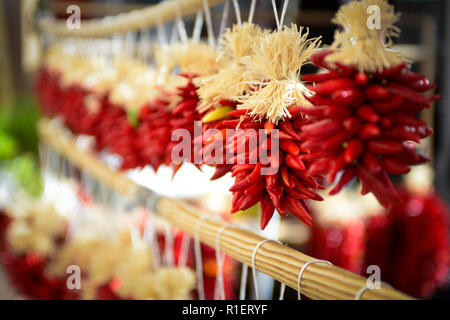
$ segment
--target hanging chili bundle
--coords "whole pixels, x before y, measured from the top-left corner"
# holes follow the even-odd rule
[[[241,24],[236,24],[231,27],[226,29],[220,40],[221,44],[218,56],[218,63],[221,67],[216,73],[194,79],[195,84],[198,86],[197,93],[200,99],[198,109],[200,114],[203,114],[202,121],[202,137],[197,137],[202,145],[202,159],[203,163],[214,166],[216,170],[211,180],[216,180],[232,170],[233,164],[227,163],[223,157],[226,153],[222,151],[222,159],[219,161],[215,161],[218,156],[214,149],[219,146],[225,151],[225,144],[219,145],[224,140],[217,140],[214,144],[210,143],[216,138],[211,133],[221,131],[223,136],[227,129],[233,130],[237,128],[240,122],[239,115],[227,114],[236,109],[237,103],[235,99],[240,96],[251,90],[250,81],[254,75],[245,73],[245,66],[243,59],[253,53],[253,43],[256,38],[268,33],[268,30],[264,30],[254,24],[245,22]],[[197,139],[194,143],[200,143]]]
[[[397,201],[398,197],[389,176],[408,173],[411,165],[420,164],[427,161],[425,157],[417,153],[415,144],[432,133],[432,129],[414,115],[425,108],[431,108],[431,103],[439,96],[426,96],[422,94],[435,87],[422,75],[409,71],[407,64],[399,53],[388,51],[380,39],[385,35],[389,40],[399,32],[392,24],[399,18],[393,11],[393,7],[381,0],[352,2],[342,7],[333,21],[347,30],[337,33],[335,41],[330,50],[320,52],[312,55],[312,63],[327,70],[323,73],[303,76],[302,81],[313,82],[307,87],[315,94],[308,99],[315,107],[300,109],[304,114],[308,115],[308,121],[302,128],[303,148],[309,151],[310,156],[319,160],[310,167],[311,173],[327,175],[330,183],[335,181],[338,173],[342,171],[337,184],[329,193],[335,194],[356,177],[360,179],[362,185],[361,194],[372,192],[381,204],[386,207]],[[381,29],[366,28],[366,7],[372,4],[378,5],[381,9]]]
[[[168,110],[168,101],[161,98],[155,98],[152,102],[147,104],[140,109],[138,117],[139,125],[137,129],[136,147],[138,148],[143,163],[150,164],[155,171],[163,164],[167,164],[166,148],[170,141],[170,129],[169,122],[172,114]]]
[[[219,178],[230,170],[236,181],[230,190],[233,194],[231,213],[247,209],[259,202],[261,203],[261,228],[264,229],[272,217],[275,209],[284,217],[289,213],[308,225],[311,225],[310,209],[306,199],[323,200],[314,190],[322,188],[317,180],[308,171],[311,161],[301,146],[300,128],[304,121],[301,111],[297,105],[309,104],[302,94],[308,90],[298,81],[298,71],[318,45],[318,39],[307,39],[308,32],[303,33],[303,29],[294,26],[270,33],[263,33],[256,39],[250,55],[242,58],[244,77],[248,79],[249,90],[234,98],[237,102],[237,110],[229,112],[226,117],[214,126],[219,132],[214,135],[204,135],[203,161],[216,158],[212,151],[223,144],[223,160],[215,164],[216,170],[213,179]],[[257,144],[249,140],[255,139],[255,133],[264,132],[264,135],[256,135]],[[227,136],[227,129],[235,129],[233,135]],[[272,145],[273,141],[280,146]]]
[[[193,41],[189,41],[185,43],[172,45],[171,52],[172,58],[181,71],[177,76],[183,80],[184,84],[177,86],[175,101],[175,105],[170,111],[169,129],[171,138],[173,136],[178,137],[178,133],[182,133],[187,134],[190,138],[190,146],[189,150],[184,150],[178,155],[179,159],[175,161],[172,154],[175,147],[179,144],[179,140],[171,139],[167,145],[166,152],[167,162],[172,164],[174,176],[184,162],[194,163],[198,168],[201,165],[200,148],[195,148],[194,141],[197,130],[200,137],[202,128],[200,127],[202,116],[198,110],[200,99],[197,92],[198,88],[194,81],[198,76],[208,76],[218,72],[220,63],[217,62],[217,53],[215,49],[206,44]]]

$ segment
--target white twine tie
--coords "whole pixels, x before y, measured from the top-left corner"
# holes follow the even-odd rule
[[[284,245],[279,240],[267,239],[265,239],[258,243],[254,249],[252,255],[252,272],[254,285],[256,300],[259,300],[259,291],[256,273],[255,260],[257,251],[261,246],[267,242],[275,242],[281,245]],[[284,297],[285,285],[284,283],[281,283],[279,300],[283,300]]]
[[[331,265],[332,265],[332,263],[328,261],[324,260],[318,260],[320,259],[316,260],[310,261],[304,264],[300,270],[298,277],[297,291],[298,295],[298,300],[301,300],[301,282],[303,275],[303,274],[307,268],[310,264],[319,263],[325,263]]]

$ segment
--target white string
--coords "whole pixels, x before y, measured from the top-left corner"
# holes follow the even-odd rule
[[[261,246],[267,242],[275,242],[279,244],[284,245],[279,240],[267,239],[265,239],[258,243],[254,249],[252,255],[252,270],[253,280],[255,292],[256,300],[259,300],[259,292],[257,279],[256,275],[255,260],[257,251]],[[281,300],[284,298],[285,284],[281,283],[280,293],[280,297],[279,300]]]
[[[216,261],[218,269],[218,272],[216,278],[216,286],[218,283],[220,294],[220,298],[221,300],[225,300],[225,292],[224,285],[223,272],[224,254],[220,254],[220,238],[221,234],[225,231],[225,229],[232,226],[234,227],[241,228],[239,225],[233,224],[226,224],[221,227],[218,231],[216,237],[215,249],[216,257]],[[216,291],[215,289],[215,293],[216,295]]]
[[[219,33],[219,38],[221,34],[222,35],[225,29],[229,13],[229,0],[227,0],[224,5],[222,16],[220,24]]]
[[[256,4],[257,0],[252,0],[250,6],[250,10],[249,12],[248,23],[252,24],[250,23],[252,23],[255,11]]]
[[[280,20],[280,28],[282,28],[284,24],[284,21],[286,14],[289,2],[289,0],[285,0],[283,6],[281,15]]]
[[[176,23],[181,42],[185,43],[189,40],[188,39],[186,28],[184,22],[182,18],[181,11],[181,5],[180,7],[181,0],[177,0],[176,13]]]
[[[165,255],[166,263],[168,267],[173,267],[174,265],[174,241],[170,226],[166,226],[165,229]]]
[[[275,21],[277,25],[277,29],[280,30],[283,28],[284,20],[284,18],[286,15],[287,8],[289,4],[289,0],[284,0],[283,8],[281,12],[281,16],[282,17],[278,18],[278,14],[277,5],[275,2],[275,0],[272,0],[272,5],[273,13],[275,17]]]
[[[212,21],[210,8],[208,0],[203,0],[203,4],[204,8],[206,21],[207,31],[208,40],[209,44],[211,47],[215,47],[215,39]]]
[[[194,25],[192,38],[195,43],[198,43],[200,39],[203,23],[204,19],[203,18],[203,13],[202,11],[198,11],[196,15],[196,17]]]
[[[355,296],[354,300],[360,300],[362,296],[366,291],[374,289],[380,289],[376,287],[374,288],[368,287],[368,286],[367,282],[366,285],[361,288]],[[385,282],[380,282],[391,289],[393,287],[389,284]]]
[[[185,266],[187,261],[188,253],[190,248],[191,238],[188,234],[184,233],[183,234],[182,240],[180,248],[180,254],[178,262],[178,266]]]
[[[170,43],[172,43],[177,42],[179,33],[178,31],[177,24],[175,21],[174,24],[173,23],[170,35]]]
[[[156,217],[151,213],[150,209],[146,209],[148,210],[148,215],[146,219],[145,229],[144,234],[144,239],[149,243],[152,253],[152,259],[153,269],[155,270],[159,268],[161,264],[161,255],[159,245],[155,228],[156,222]],[[150,199],[146,201],[146,208],[151,208],[151,201]]]
[[[242,24],[240,8],[239,5],[238,0],[232,0],[233,5],[237,22],[238,25],[240,25]]]
[[[271,1],[274,14],[275,18],[278,31],[279,30],[281,30],[283,26],[286,13],[289,2],[289,0],[285,0],[283,5],[281,17],[279,19],[278,12],[275,0],[273,0]]]
[[[158,21],[157,28],[157,33],[158,41],[160,45],[164,45],[168,43],[167,37],[164,25],[163,25],[159,22]]]
[[[280,30],[280,23],[278,15],[278,13],[275,0],[271,0],[272,6],[274,13],[277,29]]]
[[[304,264],[300,270],[298,277],[297,291],[298,295],[298,300],[301,300],[301,283],[302,277],[304,272],[310,264],[319,263],[325,263],[331,265],[332,265],[332,263],[328,261],[324,260],[317,259],[317,260],[310,261]]]
[[[245,300],[246,290],[247,286],[248,270],[248,265],[244,263],[245,264],[242,264],[241,278],[240,283],[240,287],[239,300]]]
[[[201,217],[197,223],[194,236],[194,252],[196,264],[197,278],[197,287],[199,298],[199,300],[205,300],[205,296],[203,278],[203,268],[202,261],[201,246],[199,238],[199,230],[202,223],[207,219],[219,219],[218,217],[209,215],[205,215]]]

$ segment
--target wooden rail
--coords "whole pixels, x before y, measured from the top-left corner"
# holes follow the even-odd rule
[[[203,8],[204,0],[172,0],[162,2],[158,4],[113,16],[82,21],[80,29],[71,29],[67,28],[66,21],[60,21],[50,18],[40,19],[38,22],[39,29],[43,32],[60,36],[81,37],[100,37],[109,36],[114,34],[147,29],[176,19],[177,11],[183,16],[197,12]],[[226,0],[208,0],[209,7],[215,5],[225,1]]]
[[[123,175],[110,169],[91,152],[77,148],[75,138],[56,122],[42,119],[39,124],[39,132],[42,142],[50,147],[81,169],[86,171],[94,178],[119,192],[123,192],[130,196],[139,196],[140,187]],[[310,264],[303,274],[301,283],[302,293],[313,299],[354,299],[360,290],[366,286],[366,278],[338,267],[322,263]],[[155,196],[153,192],[148,191],[149,196],[153,196],[155,212],[174,226],[194,236],[198,233],[200,241],[214,248],[218,232],[228,223],[218,219],[205,219],[205,215],[212,216],[210,214],[179,200]],[[258,249],[255,259],[255,268],[297,290],[299,272],[305,264],[316,259],[274,242],[267,242]],[[236,227],[230,226],[221,232],[220,239],[220,247],[225,253],[241,262],[251,266],[253,250],[264,238],[252,232]],[[366,290],[360,299],[413,299],[407,295],[382,284],[380,289]]]

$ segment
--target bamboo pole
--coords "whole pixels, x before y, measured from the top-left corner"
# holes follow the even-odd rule
[[[179,9],[182,16],[197,12],[203,8],[204,0],[172,0],[159,3],[159,4],[121,14],[114,16],[109,16],[104,18],[94,19],[82,22],[80,29],[68,29],[65,22],[58,22],[53,19],[48,18],[39,20],[38,24],[41,31],[59,36],[82,37],[102,37],[118,33],[122,33],[150,28],[176,19],[177,10]],[[209,7],[215,5],[225,1],[226,0],[208,0]]]
[[[127,195],[137,195],[140,187],[124,176],[110,169],[90,152],[77,148],[75,138],[69,134],[57,123],[42,119],[39,124],[39,132],[42,142],[50,146],[80,168],[107,185],[120,191],[127,192]],[[303,274],[301,283],[302,293],[313,299],[353,299],[366,284],[368,279],[338,267],[322,263],[310,264]],[[186,232],[195,237],[197,233],[200,241],[210,246],[215,247],[218,232],[227,223],[219,219],[203,219],[206,215],[211,217],[211,214],[181,201],[168,198],[160,198],[155,205],[156,213],[174,226]],[[258,249],[255,258],[255,268],[297,290],[299,272],[305,263],[315,260],[314,258],[282,245],[272,242],[267,242]],[[253,250],[264,238],[252,232],[236,227],[230,226],[221,232],[220,241],[220,247],[223,252],[241,262],[251,266]],[[386,299],[390,300],[405,299],[413,299],[407,295],[387,286],[383,285],[378,289],[366,290],[360,299]]]

